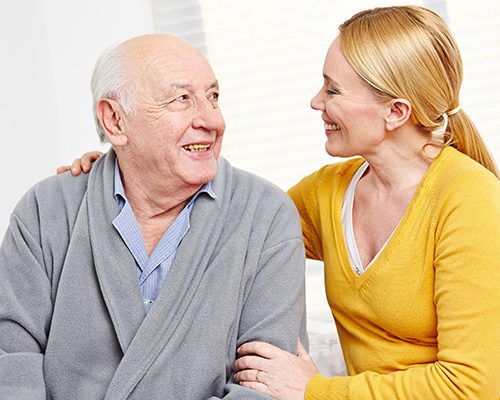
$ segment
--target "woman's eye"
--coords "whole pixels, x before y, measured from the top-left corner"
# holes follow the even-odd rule
[[[334,95],[339,94],[338,90],[337,90],[331,86],[328,86],[327,89],[327,93],[330,95]]]

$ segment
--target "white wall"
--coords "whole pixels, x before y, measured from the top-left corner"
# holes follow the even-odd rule
[[[80,1],[54,0],[17,0],[4,2],[0,7],[0,150],[0,241],[7,227],[10,212],[24,192],[37,181],[54,173],[56,167],[87,150],[100,148],[91,113],[90,76],[96,58],[104,48],[132,36],[153,31],[153,22],[150,4],[147,0],[90,0]]]

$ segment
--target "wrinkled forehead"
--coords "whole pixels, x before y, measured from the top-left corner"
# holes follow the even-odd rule
[[[207,60],[200,52],[183,42],[174,42],[156,41],[136,49],[132,49],[127,57],[127,74],[129,78],[142,85],[146,85],[151,88],[162,86],[179,85],[190,85],[194,87],[202,87],[205,85],[210,85],[216,80],[215,75]]]

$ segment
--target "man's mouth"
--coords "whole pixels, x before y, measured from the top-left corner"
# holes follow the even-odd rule
[[[186,151],[199,153],[208,151],[210,149],[211,145],[212,144],[189,144],[182,147],[186,150]]]
[[[332,131],[337,131],[341,129],[339,125],[335,124],[328,124],[326,123],[324,124],[325,130]]]

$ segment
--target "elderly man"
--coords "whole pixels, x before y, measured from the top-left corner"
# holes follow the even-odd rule
[[[210,65],[198,51],[179,39],[163,35],[149,35],[131,39],[100,57],[93,78],[94,109],[101,138],[109,141],[113,148],[96,162],[91,173],[72,178],[70,174],[57,175],[39,183],[26,194],[14,210],[0,253],[0,398],[17,399],[257,399],[266,397],[232,383],[232,367],[238,345],[251,340],[264,340],[293,352],[298,335],[304,337],[304,254],[297,212],[287,196],[268,182],[237,169],[219,156],[225,123],[218,105],[218,84]]]

